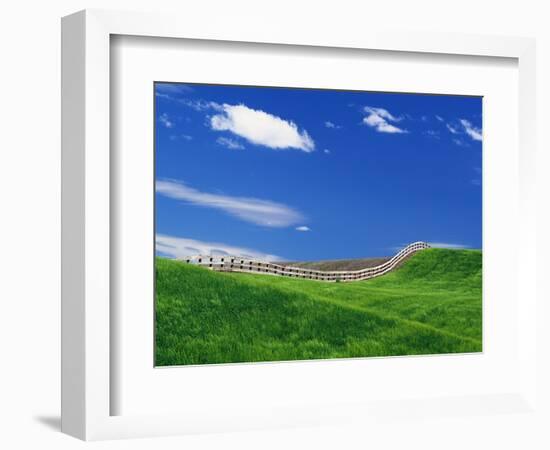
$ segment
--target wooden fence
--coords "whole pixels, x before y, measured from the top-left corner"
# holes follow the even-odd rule
[[[240,272],[260,274],[266,274],[315,280],[330,282],[349,282],[369,279],[386,274],[398,266],[402,261],[418,251],[429,248],[428,244],[424,242],[416,242],[406,246],[389,260],[384,263],[374,267],[351,271],[323,271],[297,267],[284,266],[279,264],[233,256],[221,256],[199,255],[182,259],[181,260],[186,262],[208,268],[212,270],[223,272]]]

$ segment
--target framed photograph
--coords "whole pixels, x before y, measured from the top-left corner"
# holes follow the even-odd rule
[[[328,35],[318,29],[281,31],[261,24],[211,29],[188,19],[147,14],[86,11],[63,18],[63,244],[62,429],[67,433],[85,440],[361,422],[370,423],[450,414],[468,417],[498,413],[502,408],[520,414],[534,411],[536,395],[536,291],[532,264],[536,257],[535,207],[529,194],[534,187],[534,42],[529,39],[384,32]]]
[[[301,88],[215,85],[159,82],[155,84],[155,275],[155,366],[170,366],[340,358],[482,352],[482,97]]]

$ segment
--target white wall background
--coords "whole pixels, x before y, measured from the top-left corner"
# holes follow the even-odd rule
[[[538,37],[538,84],[539,198],[540,212],[539,235],[541,249],[550,250],[549,240],[543,231],[550,229],[550,142],[547,131],[550,121],[550,35],[548,2],[531,0],[508,2],[500,0],[448,2],[440,0],[395,0],[383,2],[341,0],[332,2],[219,0],[214,1],[126,0],[51,0],[13,0],[0,8],[0,88],[0,185],[1,189],[0,252],[0,447],[10,449],[42,447],[64,449],[82,448],[85,444],[59,433],[60,287],[60,219],[60,17],[83,8],[126,9],[148,11],[175,11],[196,16],[207,25],[245,15],[251,20],[271,20],[287,27],[323,26],[330,33],[338,33],[339,27],[353,27],[359,30],[384,23],[391,29],[465,32]],[[489,417],[422,420],[372,428],[363,427],[359,424],[325,429],[304,429],[131,441],[105,442],[88,444],[100,449],[137,448],[249,449],[266,448],[414,448],[413,444],[426,448],[527,448],[549,448],[547,433],[540,432],[548,423],[533,421],[530,416],[503,415]],[[541,330],[546,357],[540,362],[549,380],[549,331]],[[546,270],[540,285],[550,303]],[[542,305],[541,313],[550,317],[548,306]]]

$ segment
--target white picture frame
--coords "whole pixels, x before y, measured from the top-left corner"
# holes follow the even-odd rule
[[[220,412],[205,414],[169,414],[111,415],[111,395],[114,388],[110,376],[112,323],[110,319],[111,281],[110,277],[111,237],[110,184],[116,175],[110,168],[110,39],[112,35],[154,37],[325,47],[336,49],[363,49],[384,51],[512,58],[519,62],[519,188],[517,194],[519,200],[518,261],[517,279],[521,300],[518,310],[518,349],[521,365],[517,391],[486,400],[483,412],[491,413],[504,403],[520,410],[537,410],[536,369],[536,272],[532,264],[536,259],[535,208],[533,191],[536,160],[535,123],[535,44],[533,39],[426,33],[398,33],[381,30],[339,32],[336,37],[313,27],[307,30],[284,30],[261,23],[211,28],[188,17],[174,17],[169,15],[87,10],[65,17],[62,23],[62,124],[62,212],[62,430],[66,433],[87,440],[156,436],[203,432],[242,430],[336,422],[372,418],[387,411],[388,405],[376,406],[359,404],[333,405],[328,413],[315,405],[306,405],[302,408],[274,408],[270,413],[232,416],[228,405],[220,405]],[[460,410],[467,415],[471,413],[469,400],[441,399],[434,408],[441,410]],[[475,404],[480,399],[469,399]]]

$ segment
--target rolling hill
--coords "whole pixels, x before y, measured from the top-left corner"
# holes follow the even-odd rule
[[[240,273],[221,273],[163,258],[156,259],[156,362],[157,366],[292,360],[476,352],[482,351],[481,251],[430,249],[416,253],[396,271],[375,279],[350,283],[325,283],[316,281]]]

